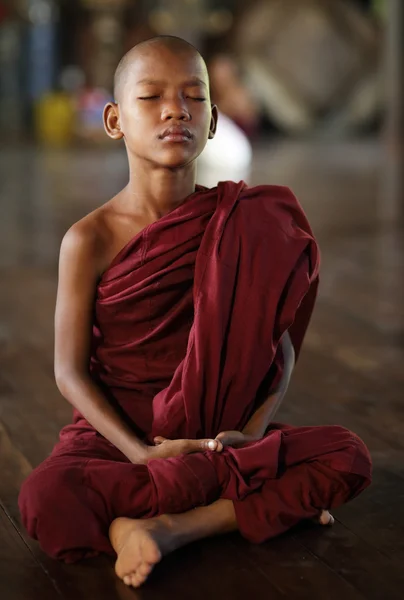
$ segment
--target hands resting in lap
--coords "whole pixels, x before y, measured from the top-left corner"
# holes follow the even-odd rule
[[[196,440],[188,439],[171,440],[160,436],[154,437],[155,446],[148,446],[146,453],[147,455],[146,462],[153,459],[174,457],[182,454],[186,454],[209,451],[216,452],[221,452],[225,446],[239,447],[246,443],[260,439],[260,436],[254,436],[250,434],[245,434],[240,431],[226,431],[218,434],[216,438],[200,439]]]

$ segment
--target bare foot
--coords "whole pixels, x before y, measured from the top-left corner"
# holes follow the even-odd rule
[[[315,518],[314,521],[319,524],[323,526],[330,526],[334,525],[335,520],[328,510],[322,510],[318,517]]]
[[[154,567],[161,559],[164,554],[174,549],[173,541],[168,521],[163,517],[151,518],[153,519],[138,520],[126,518],[116,518],[110,526],[110,540],[118,556],[115,566],[116,575],[123,580],[126,585],[138,587],[144,583]]]

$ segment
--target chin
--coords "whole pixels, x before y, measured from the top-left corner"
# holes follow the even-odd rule
[[[197,156],[193,153],[185,152],[180,152],[176,151],[169,154],[171,155],[167,155],[159,157],[155,161],[159,166],[171,169],[177,169],[185,167],[196,161]]]

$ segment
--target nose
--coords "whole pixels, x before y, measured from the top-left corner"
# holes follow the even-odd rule
[[[166,101],[161,114],[161,119],[164,121],[172,119],[186,121],[190,121],[192,117],[187,107],[185,99],[178,97]]]

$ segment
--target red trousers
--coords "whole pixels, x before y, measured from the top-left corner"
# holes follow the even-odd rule
[[[284,532],[302,520],[316,516],[321,509],[329,509],[343,504],[353,498],[369,485],[371,478],[371,460],[366,446],[356,435],[339,426],[310,427],[295,427],[273,424],[271,429],[281,433],[277,476],[262,481],[253,492],[241,499],[227,490],[236,488],[234,481],[229,485],[232,474],[222,454],[201,453],[151,461],[147,466],[130,463],[124,455],[99,435],[79,436],[74,440],[57,444],[52,453],[25,481],[20,492],[19,504],[23,522],[30,536],[38,540],[46,554],[70,562],[101,553],[114,554],[108,536],[109,525],[117,517],[147,518],[166,513],[181,513],[198,506],[206,505],[222,497],[233,500],[239,529],[242,535],[253,542],[261,542]]]

